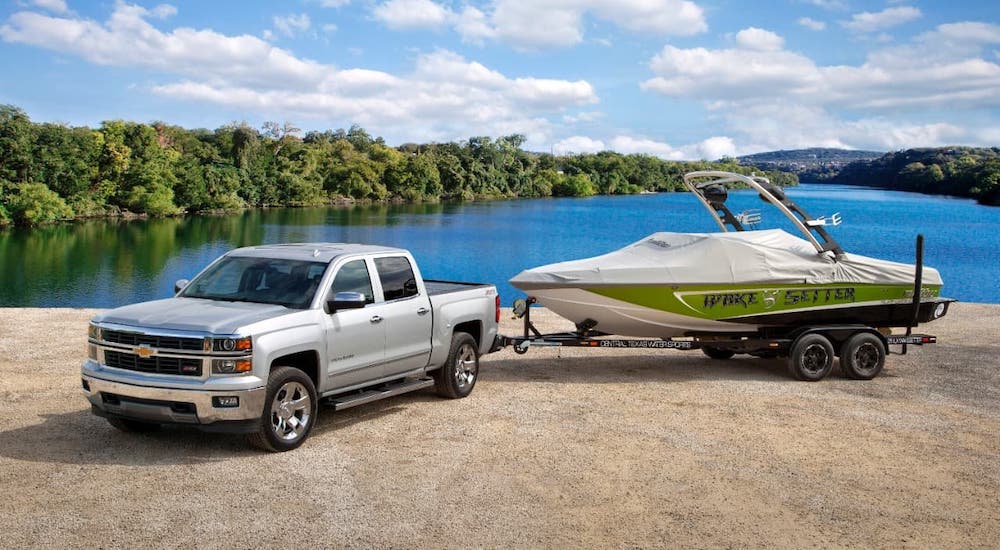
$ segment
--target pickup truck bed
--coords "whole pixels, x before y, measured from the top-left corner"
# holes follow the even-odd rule
[[[432,296],[471,289],[479,287],[486,289],[492,288],[492,285],[483,283],[459,282],[454,281],[434,280],[425,279],[424,282],[429,296]]]

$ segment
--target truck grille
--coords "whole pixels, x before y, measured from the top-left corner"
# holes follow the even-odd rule
[[[109,330],[105,329],[102,333],[102,339],[108,342],[132,346],[145,345],[152,348],[193,351],[204,351],[204,338],[188,338],[120,331]]]
[[[202,372],[202,361],[198,359],[181,358],[157,356],[142,358],[136,354],[105,350],[105,364],[110,367],[134,371],[152,373],[191,376],[200,376]]]

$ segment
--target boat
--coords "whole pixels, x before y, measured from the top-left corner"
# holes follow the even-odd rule
[[[719,171],[702,171],[685,174],[683,183],[714,218],[721,231],[709,233],[658,232],[608,254],[527,269],[509,281],[542,305],[576,324],[578,333],[661,338],[787,334],[802,327],[861,325],[888,334],[893,327],[911,327],[943,317],[951,300],[939,297],[943,282],[937,269],[923,266],[918,252],[917,265],[888,261],[845,252],[827,229],[842,222],[839,214],[813,218],[766,178]],[[725,204],[733,188],[749,188],[784,215],[803,236],[795,236],[782,229],[758,229],[763,216],[756,208],[735,213]]]

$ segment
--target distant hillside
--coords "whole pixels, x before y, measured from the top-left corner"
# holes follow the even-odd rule
[[[888,153],[876,159],[856,161],[845,166],[833,177],[827,180],[834,183],[869,186],[924,193],[962,196],[976,198],[981,204],[1000,205],[1000,148],[954,147],[911,149]]]
[[[831,178],[843,167],[853,162],[876,159],[882,156],[885,152],[851,150],[832,148],[809,148],[805,149],[775,151],[743,156],[737,158],[740,164],[757,167],[766,170],[780,170],[794,173],[799,176],[801,181],[825,181]]]

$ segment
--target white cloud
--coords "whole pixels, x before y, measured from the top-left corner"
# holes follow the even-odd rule
[[[650,67],[656,76],[641,84],[644,89],[658,92],[668,96],[687,97],[707,94],[703,97],[719,100],[744,98],[748,95],[755,96],[765,94],[769,97],[814,91],[819,80],[814,63],[808,57],[782,50],[738,49],[711,50],[703,48],[683,49],[668,45],[650,61]]]
[[[391,29],[436,28],[443,26],[454,17],[454,13],[449,10],[430,0],[388,0],[390,1],[375,6],[372,12],[373,16]]]
[[[583,122],[584,123],[597,121],[605,117],[605,113],[597,111],[587,111],[585,112],[581,112],[574,114],[567,114],[562,117],[563,121],[572,124]]]
[[[68,10],[65,0],[32,0],[31,4],[55,13],[66,13]]]
[[[1000,25],[967,22],[943,25],[906,43],[873,51],[861,65],[820,66],[804,55],[784,49],[759,49],[759,42],[737,40],[738,45],[751,44],[756,48],[738,47],[726,49],[680,48],[669,45],[649,61],[652,77],[641,84],[643,89],[674,98],[696,100],[738,133],[739,150],[810,145],[888,148],[962,142],[962,136],[979,130],[962,130],[952,122],[960,114],[1000,109],[1000,64],[985,51],[1000,43]],[[898,117],[901,110],[915,113],[926,122],[889,125],[885,116]],[[854,120],[840,120],[833,112],[850,112]],[[990,125],[988,116],[983,124]]]
[[[843,120],[821,108],[798,105],[759,105],[728,112],[726,118],[729,125],[735,128],[752,128],[752,132],[740,136],[739,154],[781,149],[815,147],[854,148],[885,151],[920,146],[941,146],[958,143],[987,143],[977,130],[968,130],[953,124],[940,122],[924,123],[910,123],[878,116],[865,117],[854,120]]]
[[[594,153],[606,150],[608,149],[602,141],[593,139],[585,136],[573,136],[564,139],[556,143],[552,146],[552,152],[558,155],[563,155],[577,153]]]
[[[700,142],[679,147],[675,147],[667,143],[642,137],[621,134],[613,136],[608,142],[587,136],[577,135],[560,140],[552,146],[552,151],[557,154],[586,153],[593,153],[610,150],[625,154],[637,154],[654,156],[667,160],[714,160],[727,156],[736,156],[737,150],[735,143],[731,138],[723,136],[712,137]]]
[[[862,33],[870,33],[883,30],[915,20],[923,16],[918,8],[907,6],[900,6],[886,9],[880,12],[863,12],[852,15],[852,20],[840,22],[842,26],[852,31]]]
[[[738,32],[735,36],[736,43],[741,47],[748,50],[771,51],[781,50],[784,45],[784,39],[775,33],[770,31],[754,27],[749,27]]]
[[[429,0],[390,0],[374,6],[372,15],[391,29],[400,29],[452,27],[467,42],[480,44],[486,39],[499,39],[521,50],[571,46],[584,41],[584,17],[588,15],[610,22],[630,31],[662,35],[692,35],[708,30],[702,9],[691,0],[497,0],[491,4],[492,11],[487,13],[472,5],[465,5],[460,13],[443,4]]]
[[[822,21],[815,20],[811,18],[807,17],[803,17],[797,20],[799,25],[811,30],[816,31],[820,31],[826,29],[826,23]]]
[[[311,25],[311,20],[307,14],[303,13],[299,14],[292,14],[285,16],[277,16],[273,17],[273,23],[275,28],[287,36],[294,36],[301,32],[307,31]]]
[[[642,154],[651,155],[670,160],[684,160],[684,153],[666,143],[644,138],[639,138],[623,135],[617,135],[610,141],[611,149],[624,154]]]
[[[697,145],[697,149],[700,153],[699,158],[709,160],[716,160],[727,156],[732,157],[737,156],[737,148],[732,138],[724,136],[714,136],[702,141]]]
[[[175,6],[167,4],[161,4],[154,7],[150,12],[153,17],[160,19],[166,19],[173,16],[177,14],[177,9]]]
[[[249,35],[229,36],[209,30],[198,30],[182,27],[168,33],[161,32],[144,19],[152,14],[140,6],[118,4],[105,25],[89,19],[57,18],[30,12],[15,12],[0,29],[0,38],[8,42],[24,43],[67,54],[76,55],[95,64],[149,68],[170,73],[249,85],[265,84],[282,80],[289,85],[305,85],[319,82],[323,78],[324,67],[314,62],[297,58],[287,51],[275,47],[263,40]]]
[[[943,25],[933,32],[922,35],[908,45],[874,51],[862,65],[819,66],[806,56],[786,50],[678,48],[668,45],[649,62],[654,76],[643,83],[644,89],[675,97],[697,98],[716,104],[730,102],[774,101],[783,98],[813,104],[862,109],[894,109],[904,107],[954,107],[957,100],[964,106],[1000,106],[1000,65],[980,57],[984,46],[1000,42],[1000,33],[991,33],[991,26],[956,27]]]
[[[321,28],[325,34],[334,34],[338,30],[338,26],[332,23],[322,24]]]
[[[247,35],[231,36],[212,31],[181,27],[163,32],[149,23],[152,12],[137,6],[118,4],[106,22],[67,17],[59,18],[28,12],[15,13],[0,28],[0,39],[37,46],[66,55],[75,55],[94,64],[145,69],[173,76],[171,80],[146,87],[157,95],[177,100],[210,103],[267,118],[315,120],[332,127],[360,123],[373,133],[409,140],[451,140],[476,135],[526,134],[533,145],[547,143],[553,129],[549,117],[599,101],[589,82],[509,76],[448,51],[420,54],[410,73],[396,74],[359,68],[343,69],[298,57],[259,38]]]
[[[472,6],[466,6],[460,14],[453,16],[455,29],[461,36],[464,42],[478,44],[482,44],[485,39],[490,39],[496,37],[496,32],[494,28],[490,26],[484,13],[478,9]]]
[[[315,0],[321,7],[328,8],[338,8],[350,4],[351,0]]]

